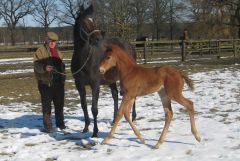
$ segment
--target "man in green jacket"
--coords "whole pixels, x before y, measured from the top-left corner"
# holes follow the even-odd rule
[[[63,57],[62,53],[57,49],[56,41],[58,41],[58,35],[53,32],[47,32],[47,38],[45,43],[42,47],[38,48],[34,56],[34,72],[38,83],[38,87],[41,97],[42,108],[43,116],[43,123],[44,127],[43,131],[49,133],[53,131],[52,127],[51,116],[51,106],[52,101],[55,109],[55,115],[56,127],[60,128],[61,130],[66,128],[64,121],[63,107],[64,105],[64,97],[65,69],[65,65],[62,61]]]

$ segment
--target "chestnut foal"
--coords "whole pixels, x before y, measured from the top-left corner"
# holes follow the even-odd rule
[[[191,130],[197,141],[201,140],[200,136],[196,128],[194,116],[194,111],[193,102],[183,97],[182,92],[184,84],[184,80],[191,90],[193,90],[193,84],[191,80],[183,73],[170,66],[165,65],[161,67],[146,68],[136,64],[134,60],[125,53],[124,49],[116,45],[110,44],[104,45],[107,49],[105,57],[101,62],[100,67],[100,73],[104,74],[108,70],[112,67],[116,67],[118,69],[120,76],[120,84],[123,95],[122,101],[114,124],[110,132],[107,137],[103,140],[102,144],[106,144],[113,136],[115,132],[117,126],[119,122],[123,115],[130,125],[136,135],[140,140],[143,144],[145,142],[143,137],[133,123],[130,118],[130,110],[133,104],[136,97],[148,94],[155,92],[158,92],[162,102],[165,114],[165,123],[164,128],[158,142],[155,146],[157,149],[163,143],[171,121],[173,116],[173,113],[171,105],[171,100],[173,100],[184,106],[187,110],[190,116]]]

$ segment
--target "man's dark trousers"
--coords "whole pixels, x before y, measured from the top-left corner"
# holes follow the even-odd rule
[[[64,129],[65,128],[63,111],[64,101],[64,84],[62,83],[56,83],[50,86],[46,84],[41,83],[41,81],[39,81],[38,84],[38,88],[41,95],[42,108],[43,116],[43,122],[45,130],[52,130],[51,113],[51,105],[52,101],[55,109],[55,114],[56,126],[60,128],[60,129]]]

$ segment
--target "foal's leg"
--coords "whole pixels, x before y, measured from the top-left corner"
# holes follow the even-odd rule
[[[76,80],[75,79],[75,84],[80,96],[81,106],[83,110],[85,123],[85,126],[83,130],[84,133],[89,131],[88,126],[89,128],[90,121],[88,112],[87,108],[86,95],[86,90],[84,86],[85,85],[82,85],[80,81]]]
[[[123,98],[123,99],[120,106],[116,117],[115,122],[112,128],[111,129],[111,130],[108,135],[103,141],[102,144],[106,144],[113,136],[117,127],[117,126],[119,122],[123,116],[123,115],[127,109],[126,109],[129,105],[130,103],[131,105],[131,100],[127,100]]]
[[[115,120],[118,110],[118,91],[116,83],[112,83],[114,84],[110,84],[110,86],[109,86],[111,90],[112,95],[114,102],[114,111],[113,122],[114,124]]]
[[[140,132],[135,126],[130,118],[130,111],[134,103],[134,99],[132,99],[132,100],[125,111],[124,112],[124,116],[125,118],[128,122],[133,130],[135,134],[140,140],[143,144],[145,144],[145,140],[144,139],[140,133]]]
[[[171,100],[166,94],[164,90],[165,89],[162,89],[158,92],[161,99],[165,114],[165,122],[164,127],[157,144],[156,143],[155,147],[157,150],[162,143],[163,143],[169,128],[171,121],[173,117],[173,113],[171,105]]]
[[[195,116],[194,111],[193,102],[188,99],[187,99],[181,95],[177,98],[179,99],[175,99],[176,101],[185,107],[186,107],[188,112],[190,116],[191,130],[192,134],[195,136],[196,140],[200,142],[201,140],[200,136],[196,128],[194,114]]]

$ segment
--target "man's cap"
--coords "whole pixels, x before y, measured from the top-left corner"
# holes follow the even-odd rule
[[[47,38],[54,41],[58,41],[58,35],[54,32],[47,32]]]

